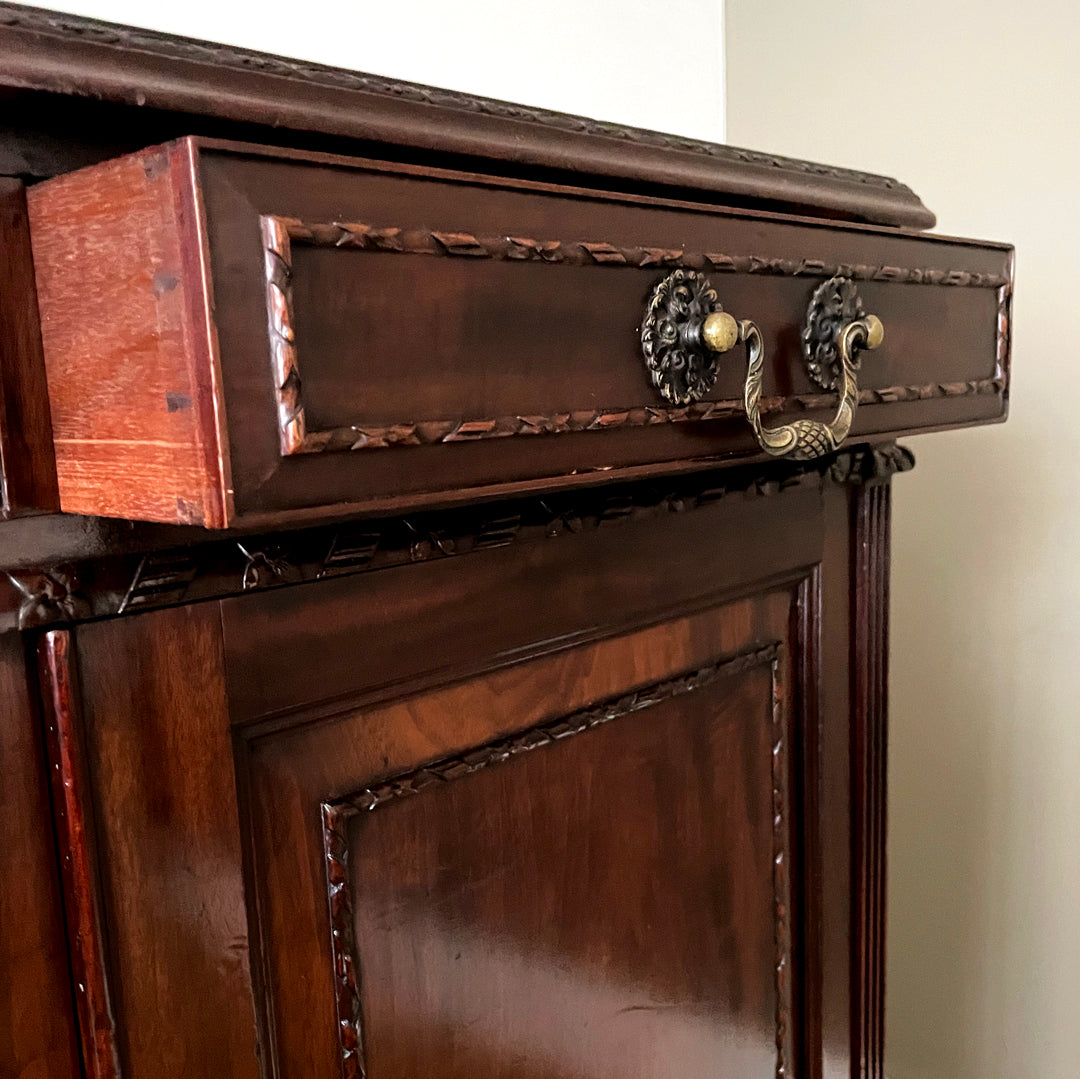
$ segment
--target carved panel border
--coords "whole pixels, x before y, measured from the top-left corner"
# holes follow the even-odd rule
[[[785,1079],[791,1072],[792,1025],[790,831],[787,807],[788,751],[784,728],[783,691],[778,669],[783,646],[774,641],[592,706],[462,754],[398,776],[344,798],[322,803],[323,831],[335,987],[336,1017],[343,1079],[364,1079],[360,984],[355,945],[346,827],[351,818],[401,798],[413,796],[432,786],[458,779],[668,700],[708,686],[721,679],[767,665],[771,672],[771,712],[772,734],[771,771],[773,826],[774,965],[776,992],[776,1078]]]
[[[524,237],[478,237],[465,233],[373,227],[362,223],[308,223],[292,218],[265,214],[260,220],[263,241],[268,321],[281,455],[426,445],[527,435],[559,434],[732,418],[744,412],[740,400],[702,401],[682,409],[652,405],[584,409],[555,413],[445,420],[435,419],[387,425],[353,425],[310,431],[306,423],[295,333],[291,285],[293,244],[403,254],[560,264],[667,268],[680,267],[730,273],[827,278],[838,274],[858,280],[997,289],[998,297],[996,340],[997,376],[989,379],[865,389],[859,394],[860,405],[1004,393],[1007,382],[1003,369],[1008,353],[1008,315],[1011,290],[1008,276],[937,268],[838,263],[806,258],[788,259],[651,247],[618,247],[605,242],[542,240]],[[816,393],[763,399],[760,407],[765,414],[791,409],[812,410],[833,406],[834,395]]]

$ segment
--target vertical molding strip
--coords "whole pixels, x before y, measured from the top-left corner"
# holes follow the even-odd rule
[[[796,869],[799,937],[797,949],[800,963],[799,1026],[802,1034],[796,1057],[798,1079],[821,1079],[823,1056],[822,1010],[823,986],[822,932],[823,874],[821,846],[823,793],[821,696],[822,572],[819,562],[799,584],[795,614],[796,619],[795,716],[796,730],[792,745],[796,814],[792,813],[792,827],[798,827],[801,843],[792,845],[800,857]]]
[[[852,1036],[859,1043],[852,1047],[860,1079],[884,1079],[884,1044],[887,722],[889,562],[890,556],[891,489],[887,480],[854,488],[853,513],[855,539],[852,679],[853,879],[853,965]]]
[[[86,774],[71,631],[55,629],[45,634],[38,645],[38,663],[57,839],[59,844],[64,902],[75,985],[75,996],[84,1064],[88,1079],[119,1079],[120,1071],[116,1042],[116,1030],[105,967],[105,950],[93,815]]]

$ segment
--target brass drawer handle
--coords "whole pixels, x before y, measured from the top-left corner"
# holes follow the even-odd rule
[[[702,398],[712,388],[718,372],[717,358],[741,340],[746,344],[748,365],[744,391],[745,412],[759,445],[769,455],[807,461],[836,451],[849,433],[858,401],[857,349],[876,349],[882,342],[885,330],[877,316],[865,314],[852,280],[834,276],[817,288],[809,305],[803,333],[803,351],[811,377],[822,389],[839,389],[838,409],[830,422],[799,420],[773,428],[763,426],[760,409],[765,355],[760,331],[754,321],[737,321],[723,310],[708,280],[696,271],[676,270],[654,289],[642,329],[642,349],[655,386],[670,403],[682,408]]]

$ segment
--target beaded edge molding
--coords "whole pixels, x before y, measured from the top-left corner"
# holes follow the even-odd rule
[[[713,661],[701,667],[533,727],[521,733],[489,743],[467,753],[450,757],[322,805],[324,853],[335,985],[336,1025],[340,1049],[342,1079],[362,1079],[364,1074],[361,995],[353,917],[347,829],[350,819],[403,797],[413,796],[434,785],[453,781],[671,699],[711,685],[726,677],[769,666],[771,677],[770,695],[773,874],[774,970],[776,995],[775,1032],[777,1079],[788,1076],[787,1045],[792,1027],[790,849],[787,804],[788,767],[779,666],[782,647],[777,641]]]
[[[914,268],[825,262],[821,260],[768,258],[651,247],[618,247],[602,242],[569,242],[518,237],[479,238],[470,234],[372,227],[362,223],[307,223],[291,218],[267,214],[259,219],[263,243],[267,311],[281,455],[348,451],[437,444],[517,436],[571,433],[732,418],[744,412],[740,400],[702,401],[680,409],[647,405],[462,420],[432,420],[383,425],[355,425],[310,431],[306,424],[293,315],[291,281],[293,244],[404,254],[577,265],[710,269],[718,272],[823,278],[841,275],[852,279],[956,287],[997,289],[996,362],[1002,373],[1008,353],[1010,282],[1006,275],[922,267]],[[991,379],[865,389],[859,394],[860,405],[1004,393],[1008,381],[1003,373]],[[834,395],[817,393],[762,399],[762,414],[825,408],[834,403]]]

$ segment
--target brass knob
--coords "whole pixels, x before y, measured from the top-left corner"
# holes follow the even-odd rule
[[[739,341],[739,327],[735,318],[726,312],[718,311],[707,316],[701,326],[700,336],[703,343],[713,352],[722,353],[729,351]]]
[[[705,276],[692,270],[678,269],[667,276],[655,287],[649,299],[641,332],[642,351],[654,385],[667,402],[675,406],[684,407],[704,397],[714,385],[718,373],[717,356],[733,348],[739,339],[738,323],[731,315],[723,311],[714,290]]]
[[[809,304],[802,337],[804,354],[810,376],[821,388],[839,390],[838,408],[830,423],[803,419],[769,429],[762,422],[760,406],[765,361],[761,333],[753,321],[739,321],[724,312],[708,279],[695,271],[680,268],[663,279],[652,291],[641,332],[642,350],[654,384],[669,403],[682,408],[702,398],[713,388],[718,372],[718,356],[730,350],[740,339],[746,344],[748,361],[744,392],[745,412],[759,444],[767,454],[799,460],[813,459],[837,450],[849,433],[858,403],[858,349],[876,350],[884,340],[884,329],[879,318],[864,311],[853,280],[834,276],[817,287]]]
[[[872,314],[866,316],[865,321],[867,326],[866,337],[863,347],[869,350],[875,350],[884,342],[884,328],[882,323],[878,317]]]

